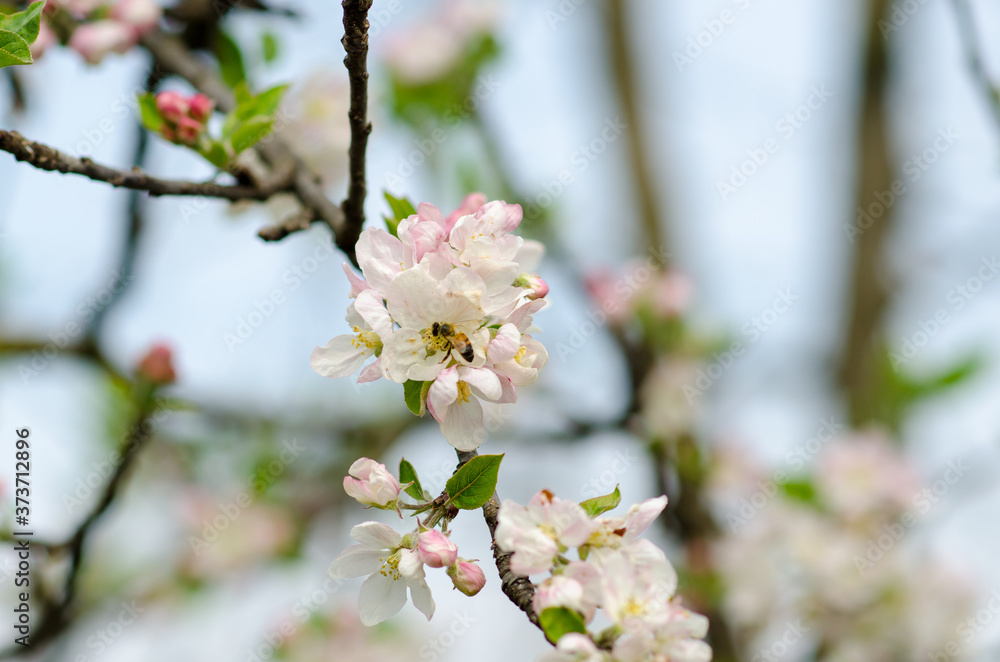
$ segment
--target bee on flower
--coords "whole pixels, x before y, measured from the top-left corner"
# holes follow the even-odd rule
[[[412,388],[420,395],[420,412],[429,411],[450,443],[460,450],[474,450],[484,441],[483,401],[499,404],[516,402],[516,388],[534,382],[549,356],[543,345],[531,336],[533,314],[545,307],[548,285],[534,272],[545,250],[541,244],[513,234],[523,218],[520,205],[487,200],[480,194],[471,194],[454,213],[446,216],[435,206],[424,202],[392,232],[379,228],[366,228],[356,245],[361,277],[345,265],[354,300],[347,310],[351,333],[335,337],[312,353],[312,367],[321,375],[333,378],[351,375],[373,358],[360,373],[359,383],[385,378]]]

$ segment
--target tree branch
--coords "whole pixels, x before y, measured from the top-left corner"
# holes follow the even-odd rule
[[[367,118],[368,84],[367,60],[368,50],[368,27],[367,14],[373,0],[343,0],[344,17],[343,21],[345,32],[342,42],[346,52],[344,63],[348,71],[350,87],[350,104],[349,115],[351,134],[349,150],[349,183],[348,194],[342,205],[346,220],[344,230],[337,238],[338,246],[347,254],[353,256],[354,248],[365,223],[364,204],[366,193],[366,152],[368,137],[373,127]]]
[[[136,168],[129,171],[120,170],[99,164],[86,157],[80,158],[69,155],[49,146],[28,139],[17,132],[0,129],[0,150],[11,153],[16,160],[28,163],[41,170],[80,175],[121,188],[143,191],[155,196],[196,196],[220,198],[233,201],[242,200],[266,200],[279,191],[288,188],[290,182],[272,181],[265,186],[221,185],[211,182],[194,182],[156,178]]]

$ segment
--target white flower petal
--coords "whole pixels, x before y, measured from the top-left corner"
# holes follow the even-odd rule
[[[520,346],[521,334],[516,325],[508,323],[501,326],[496,336],[489,344],[487,353],[489,360],[495,364],[504,363],[502,362],[513,360]]]
[[[376,571],[362,584],[359,595],[359,614],[361,622],[367,626],[372,626],[384,621],[398,613],[406,602],[406,582],[401,579],[393,579]]]
[[[459,451],[469,451],[474,450],[482,444],[485,434],[483,423],[483,409],[477,398],[473,397],[467,402],[456,403],[448,408],[444,421],[440,425],[442,432],[449,443]]]
[[[427,403],[428,409],[434,418],[440,422],[444,421],[448,408],[458,397],[458,371],[454,368],[449,368],[440,372],[428,390]]]
[[[482,397],[487,400],[494,401],[500,398],[502,391],[502,387],[499,379],[493,371],[481,368],[471,368],[462,366],[458,368],[459,379],[465,382],[475,390]]]
[[[359,544],[350,546],[331,563],[328,573],[330,577],[337,579],[357,577],[370,574],[375,572],[382,566],[382,557],[379,552]]]
[[[416,580],[411,580],[407,582],[410,589],[410,596],[415,607],[425,615],[428,620],[431,619],[435,610],[435,605],[429,587],[424,579],[421,578]]]
[[[316,372],[325,377],[335,378],[351,375],[360,367],[366,357],[364,348],[354,347],[355,335],[341,335],[332,339],[325,345],[314,349],[311,355],[311,366]]]
[[[400,546],[403,537],[391,527],[378,522],[368,521],[353,527],[350,534],[351,538],[371,549],[386,550],[393,549]]]

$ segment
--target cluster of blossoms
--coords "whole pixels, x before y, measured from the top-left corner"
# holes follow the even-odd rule
[[[164,120],[164,124],[160,129],[161,135],[168,141],[188,146],[196,146],[206,129],[207,122],[214,110],[215,103],[203,94],[195,94],[189,97],[173,91],[166,91],[157,94],[155,98],[156,106]]]
[[[360,278],[345,264],[345,271],[352,285],[347,320],[354,332],[336,337],[312,353],[312,367],[326,377],[348,376],[360,368],[370,358],[376,358],[359,375],[359,383],[385,378],[403,384],[419,397],[421,413],[425,408],[437,420],[446,439],[458,450],[474,450],[484,440],[483,407],[480,400],[500,404],[516,402],[516,387],[532,384],[549,357],[544,347],[532,337],[532,315],[546,305],[547,284],[532,273],[543,252],[542,244],[512,234],[522,219],[521,206],[500,201],[487,202],[482,194],[472,194],[447,218],[436,206],[422,202],[415,213],[400,222],[394,234],[379,228],[366,228],[357,244],[357,258],[364,278]]]
[[[557,641],[557,649],[543,656],[539,662],[636,662],[648,660],[669,660],[675,662],[706,662],[712,658],[711,648],[702,639],[707,633],[708,619],[684,608],[676,596],[677,574],[663,552],[648,540],[639,537],[666,506],[667,498],[663,496],[632,506],[624,517],[599,517],[602,508],[587,512],[581,503],[560,499],[545,489],[534,496],[526,507],[506,500],[500,508],[496,542],[501,549],[512,552],[511,571],[523,577],[549,572],[550,576],[539,583],[532,606],[540,617],[549,608],[564,608],[576,613],[584,624],[591,624],[599,607],[612,624],[599,634],[566,633]],[[577,561],[565,556],[571,548],[577,548]]]
[[[935,492],[921,486],[916,472],[886,436],[872,432],[851,434],[831,440],[817,459],[812,476],[768,475],[744,455],[731,450],[718,455],[710,482],[712,500],[731,531],[714,545],[712,552],[727,588],[723,606],[730,620],[750,639],[757,637],[765,651],[776,657],[800,639],[803,647],[821,644],[823,662],[858,660],[944,659],[941,650],[954,637],[956,624],[975,611],[976,597],[968,582],[935,559],[917,551],[906,534],[934,507]],[[774,630],[787,623],[799,623],[794,640],[774,643]]]
[[[432,515],[404,536],[387,525],[372,520],[353,527],[350,536],[358,543],[348,548],[332,562],[328,573],[335,579],[368,576],[361,588],[359,598],[359,616],[363,625],[374,625],[394,616],[406,603],[408,588],[411,601],[430,620],[436,606],[425,578],[425,567],[445,568],[456,589],[469,596],[477,594],[485,584],[485,574],[475,563],[458,556],[458,548],[447,535],[445,518],[441,531],[434,527],[440,522]],[[411,484],[403,484],[381,464],[367,458],[361,458],[352,464],[344,481],[345,492],[360,503],[370,507],[399,511],[401,491]],[[430,508],[431,503],[417,505],[418,511]]]
[[[157,25],[162,15],[162,7],[154,0],[119,0],[112,2],[105,0],[48,0],[45,10],[46,15],[59,11],[67,12],[74,26],[66,44],[79,53],[89,64],[98,64],[110,52],[124,53],[136,45],[141,37]],[[32,46],[32,55],[37,58],[50,46],[59,40],[55,31],[44,20],[40,27],[38,38]]]

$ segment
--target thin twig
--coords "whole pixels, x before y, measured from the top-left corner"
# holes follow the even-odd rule
[[[0,129],[0,150],[11,153],[18,161],[22,161],[42,170],[81,175],[96,181],[104,182],[116,187],[144,191],[156,196],[193,196],[221,198],[233,201],[242,200],[266,200],[279,191],[288,187],[287,183],[278,182],[270,188],[238,185],[220,185],[213,182],[194,182],[156,178],[137,169],[124,171],[99,164],[86,157],[80,158],[69,155],[49,146],[28,139],[17,132]]]
[[[967,65],[975,84],[982,94],[999,129],[1000,129],[1000,91],[987,72],[982,53],[982,44],[977,32],[972,8],[969,0],[953,0],[960,37],[964,48]]]
[[[367,62],[368,46],[368,27],[367,14],[373,0],[343,0],[344,17],[343,21],[345,32],[342,42],[346,52],[344,63],[348,71],[350,87],[350,102],[349,115],[351,135],[349,150],[349,183],[348,194],[342,205],[345,218],[344,232],[337,237],[338,245],[347,255],[353,255],[354,247],[365,223],[364,204],[366,193],[366,152],[368,137],[373,127],[367,118],[368,84]]]

